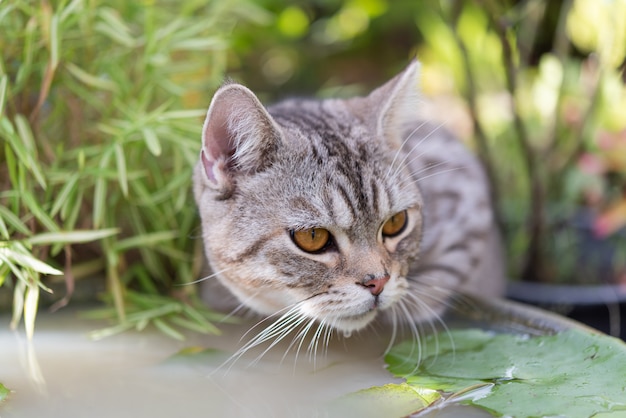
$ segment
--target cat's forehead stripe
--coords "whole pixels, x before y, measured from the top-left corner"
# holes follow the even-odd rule
[[[307,156],[303,165],[325,175],[317,177],[320,182],[317,186],[311,185],[311,188],[322,187],[326,193],[313,193],[310,197],[323,199],[320,203],[325,209],[329,224],[349,231],[365,219],[369,219],[376,224],[396,210],[403,210],[402,199],[399,195],[402,187],[386,174],[388,167],[380,164],[384,161],[383,147],[367,131],[360,120],[349,114],[343,106],[338,106],[336,102],[305,102],[287,103],[270,109],[277,123],[285,129],[287,146],[295,146],[294,152]]]

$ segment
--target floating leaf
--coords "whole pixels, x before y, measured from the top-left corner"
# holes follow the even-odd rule
[[[5,386],[1,383],[0,384],[0,402],[4,401],[7,398],[11,391]]]
[[[462,402],[481,407],[497,415],[514,416],[519,418],[548,416],[589,417],[599,413],[626,410],[626,345],[620,340],[600,334],[591,334],[578,330],[571,330],[555,335],[532,338],[508,334],[498,335],[478,330],[463,330],[428,337],[421,347],[423,354],[420,364],[416,364],[417,354],[415,344],[410,342],[401,344],[393,348],[386,358],[390,371],[396,375],[407,379],[407,384],[413,387],[450,392],[458,392],[476,385],[495,384],[490,392],[477,399]],[[448,338],[455,343],[446,343]]]
[[[419,412],[441,398],[439,392],[432,390],[419,388],[405,383],[400,384],[389,384],[382,386],[365,389],[342,397],[331,406],[332,416],[384,417],[404,417]]]

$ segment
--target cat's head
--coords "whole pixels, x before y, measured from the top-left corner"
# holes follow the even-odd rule
[[[250,90],[238,84],[227,84],[219,89],[212,100],[203,129],[201,156],[194,175],[194,191],[201,217],[206,255],[219,280],[246,306],[262,314],[273,314],[292,307],[304,317],[319,320],[337,329],[349,332],[365,327],[382,311],[389,310],[405,296],[408,286],[406,278],[410,262],[418,256],[422,229],[422,204],[420,194],[406,167],[406,156],[402,150],[406,126],[417,118],[419,64],[415,61],[402,73],[366,97],[343,100],[310,101],[290,100],[266,109]]]

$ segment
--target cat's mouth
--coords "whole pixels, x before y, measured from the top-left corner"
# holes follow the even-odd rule
[[[350,303],[344,299],[342,302],[343,308],[337,310],[337,303],[328,303],[327,299],[319,300],[316,298],[312,298],[306,303],[301,306],[301,310],[307,317],[316,319],[321,322],[326,324],[339,331],[346,333],[363,329],[371,323],[379,313],[389,308],[393,300],[392,298],[384,298],[379,295],[371,296],[364,298],[355,297]]]
[[[369,306],[366,310],[358,313],[342,314],[338,314],[336,313],[328,318],[328,322],[332,324],[335,329],[349,333],[353,331],[357,331],[364,328],[372,322],[378,314],[383,309],[377,297]]]

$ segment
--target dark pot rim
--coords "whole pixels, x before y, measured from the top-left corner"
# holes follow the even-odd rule
[[[588,306],[613,304],[626,302],[626,284],[616,285],[612,284],[600,285],[563,285],[539,283],[535,282],[513,281],[507,283],[506,293],[508,298],[527,303],[546,305],[569,305]]]

